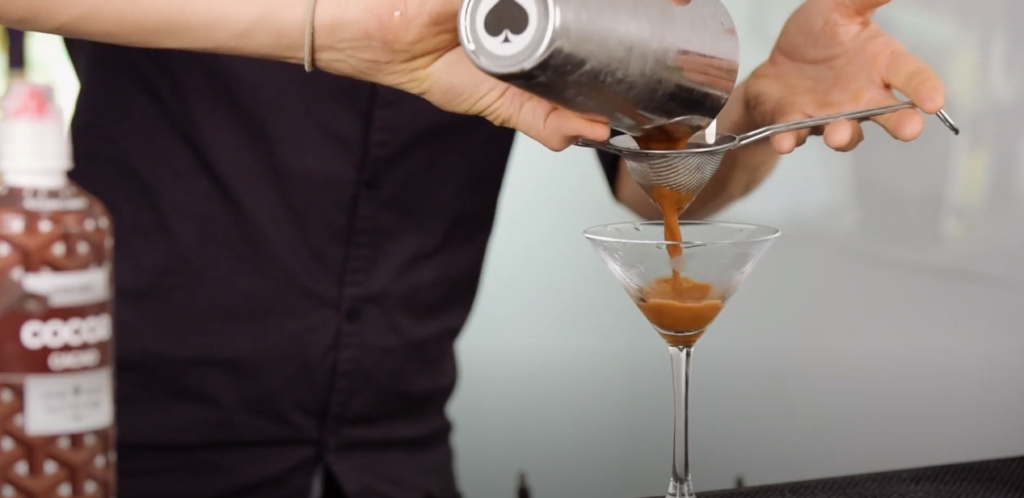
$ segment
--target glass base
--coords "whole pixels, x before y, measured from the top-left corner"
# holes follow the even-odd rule
[[[673,480],[670,483],[666,497],[667,498],[695,498],[692,482],[688,479],[680,484]]]

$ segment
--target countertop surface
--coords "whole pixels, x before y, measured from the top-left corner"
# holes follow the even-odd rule
[[[1006,459],[852,476],[713,492],[698,493],[699,498],[962,498],[1024,498],[1024,457]]]

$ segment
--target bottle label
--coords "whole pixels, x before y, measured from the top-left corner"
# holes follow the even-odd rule
[[[0,374],[7,373],[33,374],[62,373],[79,370],[101,368],[111,364],[112,354],[112,319],[105,304],[76,308],[50,309],[39,315],[32,315],[19,311],[11,311],[0,317]]]
[[[537,0],[479,0],[475,15],[474,26],[478,39],[486,49],[497,55],[507,57],[516,55],[528,47],[536,35],[539,27],[538,5]]]
[[[60,308],[46,306],[58,295],[76,295],[58,280],[59,286],[43,278],[41,286],[61,290],[43,295],[28,293],[8,277],[0,286],[0,383],[0,457],[7,456],[6,464],[0,465],[0,496],[87,496],[109,498],[116,496],[113,374],[112,361],[112,320],[109,302]]]
[[[90,200],[85,196],[80,195],[71,197],[24,197],[22,207],[29,211],[40,212],[44,213],[58,211],[80,211],[88,208]]]
[[[110,266],[98,268],[89,268],[81,270],[55,272],[51,271],[26,273],[21,277],[21,284],[26,292],[37,295],[46,297],[50,308],[60,308],[81,306],[103,302],[109,300],[111,296],[110,287]]]
[[[31,437],[39,437],[81,433],[102,429],[114,424],[114,403],[112,397],[112,372],[110,368],[105,368],[69,374],[25,375],[23,386],[24,424],[24,433]]]

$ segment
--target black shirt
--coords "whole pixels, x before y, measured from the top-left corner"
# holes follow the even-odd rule
[[[80,42],[68,42],[82,85],[72,129],[77,165],[72,177],[107,204],[115,220],[117,247],[115,273],[121,498],[244,496],[248,498],[307,498],[314,470],[323,464],[337,477],[349,498],[456,496],[445,407],[456,378],[453,344],[471,308],[514,133],[477,118],[446,113],[407,93],[321,73],[307,74],[300,66],[218,55],[135,49]],[[614,182],[614,158],[603,157],[608,178]]]

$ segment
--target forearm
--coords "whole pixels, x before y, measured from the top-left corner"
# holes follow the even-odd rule
[[[727,154],[715,175],[684,215],[686,219],[701,219],[709,217],[750,193],[771,173],[778,162],[779,156],[768,141],[760,141],[731,151]],[[661,213],[628,174],[625,164],[621,163],[616,188],[616,196],[620,201],[639,215],[648,219],[660,219]],[[739,85],[718,119],[718,131],[740,135],[759,127],[747,112],[743,85]]]
[[[23,30],[44,32],[70,37],[130,46],[201,51],[295,62],[303,61],[305,23],[307,0],[3,0],[0,4],[0,24]],[[343,0],[319,0],[317,29],[324,20],[332,22],[343,19],[334,12],[343,4],[364,4],[369,2],[347,2]],[[331,31],[340,30],[345,26],[330,26]],[[350,16],[351,22],[361,16]]]

